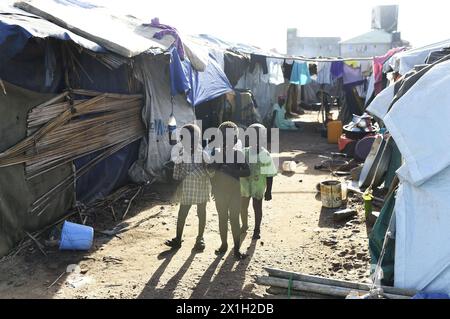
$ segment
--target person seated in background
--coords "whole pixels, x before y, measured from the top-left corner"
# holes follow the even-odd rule
[[[272,112],[273,119],[272,126],[281,130],[289,130],[293,131],[295,130],[299,130],[299,127],[297,127],[296,123],[286,117],[286,111],[285,107],[286,99],[284,96],[279,96],[278,99],[278,103],[274,104]]]

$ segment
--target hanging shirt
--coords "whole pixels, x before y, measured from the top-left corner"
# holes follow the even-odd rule
[[[293,65],[292,74],[291,73],[290,83],[300,85],[305,85],[310,83],[311,82],[311,78],[308,66],[309,65],[305,62],[299,62],[295,61]]]
[[[331,69],[332,63],[330,62],[318,62],[317,71],[317,82],[320,84],[331,84],[332,82],[332,78]]]
[[[284,82],[284,77],[282,68],[283,62],[283,60],[271,58],[267,58],[267,62],[269,71],[269,83],[276,85],[283,84]]]
[[[388,51],[385,55],[376,57],[373,60],[373,69],[375,84],[375,93],[377,94],[381,92],[383,88],[382,86],[383,74],[383,69],[384,63],[390,59],[393,55],[397,53],[406,50],[404,49],[406,48],[403,47],[399,48],[395,48]]]
[[[294,63],[289,63],[287,62],[289,61],[285,60],[282,67],[283,73],[285,79],[290,80],[292,72],[293,64]]]
[[[362,74],[361,72],[361,68],[353,68],[350,66],[346,64],[345,63],[343,68],[344,70],[343,78],[344,80],[344,84],[349,84],[359,82],[363,80]]]
[[[263,72],[263,74],[268,74],[268,71],[267,60],[266,56],[260,55],[251,54],[250,63],[250,72],[253,72],[255,68],[256,64],[260,64],[262,68]]]
[[[333,61],[331,67],[331,72],[333,79],[337,79],[343,77],[344,71],[344,63],[341,61]]]

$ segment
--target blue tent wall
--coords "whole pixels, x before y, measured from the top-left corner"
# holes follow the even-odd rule
[[[24,46],[22,50],[8,60],[0,60],[0,78],[8,82],[29,90],[41,93],[55,93],[60,92],[65,88],[61,56],[61,52],[58,48],[58,41],[53,39],[49,39],[31,38]],[[6,43],[2,43],[5,45],[0,45],[0,52],[4,51]],[[46,53],[54,58],[46,59]],[[47,71],[52,68],[51,74]],[[10,39],[17,39],[15,36]],[[18,41],[22,40],[20,37]]]

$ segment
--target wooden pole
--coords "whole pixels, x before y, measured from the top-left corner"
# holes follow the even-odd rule
[[[297,280],[314,283],[338,286],[353,289],[369,291],[372,286],[371,284],[359,283],[334,279],[324,278],[325,277],[314,276],[298,273],[285,271],[277,269],[271,268],[263,268],[268,272],[270,276],[281,278],[288,279],[292,277],[293,280]],[[385,286],[381,286],[384,292],[396,295],[402,295],[412,297],[418,292],[415,290],[409,290],[392,287]]]
[[[290,285],[293,290],[309,292],[313,293],[320,294],[345,298],[352,292],[356,292],[362,295],[368,294],[368,291],[329,285],[313,283],[309,282],[296,280],[292,280],[291,286],[290,284],[290,280],[286,279],[264,276],[257,278],[257,282],[263,285],[284,288],[288,288]],[[411,297],[402,295],[396,295],[385,293],[384,292],[384,296],[389,299],[411,299]]]

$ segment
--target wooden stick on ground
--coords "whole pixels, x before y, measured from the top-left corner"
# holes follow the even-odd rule
[[[122,217],[122,220],[124,220],[129,211],[130,208],[133,201],[138,195],[141,191],[143,187],[141,185],[137,191],[135,195],[131,198],[129,202],[125,212],[124,213]]]
[[[258,278],[257,282],[264,285],[283,288],[287,288],[291,287],[291,289],[295,290],[327,295],[339,297],[343,298],[347,297],[350,293],[354,292],[358,292],[360,294],[368,294],[368,291],[342,287],[308,282],[295,280],[291,281],[287,279],[263,276]],[[384,292],[384,296],[389,299],[411,299],[411,296],[397,295],[385,293]]]
[[[47,257],[47,255],[43,249],[42,246],[36,238],[28,232],[25,232],[30,239],[34,242],[43,255]]]
[[[264,267],[264,269],[268,272],[270,276],[280,278],[286,279],[290,279],[320,284],[324,284],[329,285],[338,286],[346,288],[361,290],[370,291],[371,285],[369,284],[346,281],[315,276],[292,272],[289,272],[277,269]],[[402,295],[411,297],[415,295],[418,291],[385,286],[381,286],[384,292],[396,295]]]
[[[49,289],[53,286],[63,277],[66,272],[65,270],[64,272],[59,275],[61,276],[58,276],[58,277],[52,284],[47,287],[47,289]]]

